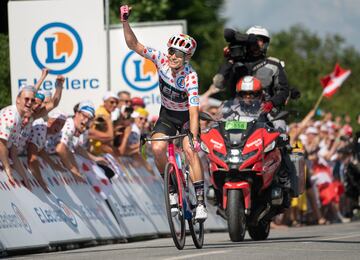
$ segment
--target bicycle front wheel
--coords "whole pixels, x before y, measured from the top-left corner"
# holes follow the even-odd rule
[[[180,206],[178,200],[177,207],[178,210],[177,214],[174,214],[174,210],[172,210],[172,206],[170,203],[170,195],[171,187],[174,189],[176,194],[179,195],[180,192],[182,192],[181,187],[181,183],[177,183],[176,173],[174,165],[168,162],[165,168],[164,179],[164,192],[166,208],[168,220],[169,225],[171,233],[175,246],[180,250],[184,248],[185,242],[185,222],[184,209]]]

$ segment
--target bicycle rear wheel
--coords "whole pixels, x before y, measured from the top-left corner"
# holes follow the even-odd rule
[[[185,242],[185,222],[184,209],[178,205],[178,214],[175,216],[173,216],[171,210],[171,206],[169,197],[171,184],[175,188],[175,192],[179,195],[179,192],[183,192],[178,188],[182,185],[177,183],[175,168],[172,163],[167,163],[165,168],[164,181],[164,193],[165,199],[166,209],[168,220],[169,225],[171,233],[175,246],[180,250],[184,248]]]

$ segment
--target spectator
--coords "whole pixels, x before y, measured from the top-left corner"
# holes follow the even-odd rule
[[[129,111],[129,108],[132,108],[131,100],[131,96],[130,92],[126,91],[121,91],[119,92],[118,93],[118,100],[119,100],[117,108],[113,111],[111,117],[112,117],[112,121],[116,121],[123,118],[126,118],[131,115],[131,114],[133,110],[131,110],[128,114],[130,115],[124,115],[125,111]]]
[[[83,181],[83,178],[81,174],[73,153],[75,150],[75,138],[80,136],[86,130],[93,119],[95,115],[95,110],[93,105],[91,101],[84,101],[79,104],[78,109],[75,114],[73,118],[68,118],[65,123],[61,131],[61,136],[59,142],[55,144],[56,146],[56,152],[65,166],[73,175],[78,181]]]
[[[124,131],[124,134],[122,142],[118,149],[120,155],[133,155],[139,153],[140,141],[141,133],[144,128],[147,119],[148,113],[144,108],[138,108],[133,112],[131,116],[133,119],[131,125],[127,126]]]
[[[57,107],[61,99],[63,87],[64,79],[63,75],[58,75],[55,84],[55,90],[56,88],[54,95],[48,103],[46,100],[46,103],[44,102],[46,99],[44,92],[40,92],[40,94],[37,93],[32,109],[33,111],[33,118],[36,119],[43,117],[46,117],[48,113],[52,110]]]
[[[17,154],[16,146],[13,145],[20,134],[22,121],[26,113],[32,113],[32,106],[35,100],[34,99],[36,90],[31,86],[25,86],[20,89],[16,99],[16,104],[6,107],[0,111],[0,160],[10,182],[14,183],[13,175],[13,171],[10,165],[9,157],[10,153],[12,156],[13,164],[15,168],[24,180],[25,186],[30,189],[31,188],[28,181],[27,177],[22,164],[19,160]]]
[[[136,110],[138,108],[145,108],[146,106],[142,98],[138,97],[134,97],[131,99],[131,103],[134,110]]]
[[[49,112],[49,117],[47,122],[40,122],[37,124],[33,125],[29,142],[27,149],[28,153],[28,157],[27,157],[30,170],[45,192],[49,193],[49,191],[46,183],[43,179],[40,169],[40,163],[37,157],[41,157],[44,161],[48,163],[53,170],[62,171],[66,170],[62,166],[52,160],[45,151],[45,146],[48,135],[55,135],[59,133],[64,125],[66,119],[66,115],[60,112],[56,111]]]
[[[106,126],[104,126],[105,131],[100,131],[96,129],[95,125],[91,126],[89,133],[90,143],[91,145],[90,150],[94,155],[98,155],[102,153],[102,143],[110,144],[111,146],[114,138],[114,131],[113,124],[111,120],[111,114],[116,108],[118,104],[118,96],[111,92],[106,92],[103,98],[103,104],[96,110],[95,114],[96,118],[102,118]]]

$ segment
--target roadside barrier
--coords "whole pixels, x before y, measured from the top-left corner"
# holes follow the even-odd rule
[[[4,171],[0,168],[0,252],[30,249],[47,249],[54,246],[68,244],[85,243],[95,241],[120,240],[139,237],[152,237],[170,233],[167,220],[163,195],[163,182],[155,167],[153,160],[147,159],[154,171],[149,172],[141,163],[125,157],[120,159],[120,164],[112,162],[116,167],[115,175],[111,180],[107,179],[102,170],[95,164],[77,155],[76,159],[81,167],[81,172],[87,179],[82,182],[76,181],[70,172],[57,172],[41,161],[41,167],[42,175],[50,191],[49,195],[42,189],[36,179],[28,172],[32,189],[31,192],[24,187],[18,174],[14,171],[15,183],[10,183]],[[209,217],[205,224],[206,230],[226,230],[226,222],[215,214],[215,208],[208,204]],[[21,157],[22,161],[27,168],[26,159]],[[53,156],[54,161],[59,159]]]

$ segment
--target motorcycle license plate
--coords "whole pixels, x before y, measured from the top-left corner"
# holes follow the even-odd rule
[[[247,122],[241,121],[227,121],[225,125],[225,130],[245,130],[247,127]]]

